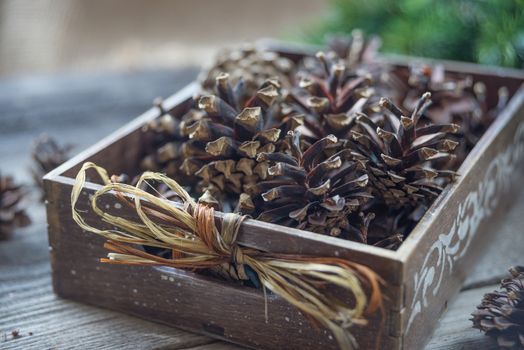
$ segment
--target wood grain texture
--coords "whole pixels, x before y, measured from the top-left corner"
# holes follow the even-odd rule
[[[139,349],[178,349],[182,349],[201,350],[205,349],[222,350],[237,350],[242,348],[228,343],[218,342],[202,336],[189,337],[189,333],[115,312],[89,306],[57,297],[52,291],[45,225],[44,207],[37,205],[32,209],[34,225],[27,229],[19,231],[10,241],[0,242],[0,349],[42,349],[47,348],[66,349],[78,344],[75,339],[82,338],[86,349],[102,348],[125,349],[132,347]],[[496,285],[464,290],[450,305],[438,324],[433,336],[426,348],[427,350],[462,349],[492,349],[494,345],[490,338],[471,328],[469,315],[484,293],[494,290]],[[484,254],[469,278],[477,284],[490,284],[493,278],[498,279],[504,276],[508,266],[522,261],[520,254],[524,248],[524,242],[519,239],[522,232],[517,229],[522,226],[522,208],[524,208],[524,191],[515,199],[516,204],[499,223],[499,227],[505,234],[500,243],[490,247],[489,254]],[[23,336],[18,339],[11,339],[10,332],[18,329]],[[204,345],[186,344],[182,339],[201,342]],[[100,329],[105,330],[100,335]],[[29,337],[28,332],[34,333]]]
[[[10,241],[0,241],[0,349],[67,349],[80,348],[89,349],[128,348],[132,343],[143,349],[183,349],[215,342],[210,338],[185,332],[180,330],[109,311],[66,300],[59,297],[52,291],[48,244],[45,232],[45,218],[43,205],[35,203],[31,208],[34,224],[28,228],[17,232]],[[20,338],[13,338],[11,331],[19,331]]]
[[[480,350],[497,349],[496,342],[478,330],[471,327],[470,314],[480,302],[484,294],[497,289],[500,285],[491,285],[483,287],[464,291],[449,305],[448,310],[442,319],[440,320],[431,340],[430,340],[425,350]]]

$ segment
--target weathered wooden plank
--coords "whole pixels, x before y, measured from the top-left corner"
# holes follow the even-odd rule
[[[262,291],[191,272],[168,268],[156,268],[144,266],[130,266],[103,264],[97,260],[107,253],[103,247],[104,239],[81,230],[72,220],[69,200],[70,188],[46,181],[48,197],[48,216],[54,289],[60,296],[127,313],[173,326],[257,348],[272,349],[286,348],[291,349],[318,348],[333,349],[338,348],[334,338],[325,330],[313,327],[300,312],[282,299],[270,294],[265,298]],[[381,324],[379,313],[369,317],[369,327],[352,328],[356,339],[364,348],[374,346],[376,331]],[[396,348],[396,339],[386,331],[381,336],[382,345],[387,348]],[[83,189],[78,209],[85,209],[90,189]],[[386,319],[394,313],[385,301]],[[267,320],[264,312],[266,304],[268,312]],[[124,207],[115,210],[126,211]],[[289,343],[289,339],[294,339],[293,344]],[[103,198],[100,205],[105,206]]]
[[[491,338],[486,336],[477,329],[472,329],[472,322],[469,321],[470,315],[475,309],[476,305],[479,304],[484,294],[492,291],[498,288],[498,285],[490,285],[490,286],[464,291],[458,295],[454,302],[450,303],[448,309],[439,322],[438,327],[434,333],[432,338],[426,347],[426,350],[464,350],[471,349],[480,350],[497,348],[496,343]]]
[[[114,348],[128,348],[133,340],[138,348],[152,347],[160,349],[176,349],[173,344],[178,343],[180,338],[188,339],[185,332],[112,312],[57,298],[52,292],[49,275],[50,271],[47,261],[37,262],[29,269],[17,259],[8,259],[26,250],[22,247],[30,246],[34,257],[46,257],[47,251],[42,235],[31,234],[24,236],[20,234],[12,241],[0,243],[0,261],[2,262],[0,270],[0,344],[2,349],[22,348],[37,349],[49,347],[53,344],[58,348],[65,348],[77,344],[76,339],[81,339],[85,346],[104,346]],[[462,292],[445,313],[427,348],[428,350],[447,349],[491,349],[494,343],[470,326],[469,315],[484,293],[494,290],[498,286],[495,285]],[[194,350],[209,349],[241,349],[236,346],[219,342],[213,342],[190,349]],[[20,339],[4,341],[3,334],[10,339],[8,334],[13,330],[19,330],[22,335]],[[490,259],[486,255],[480,264],[489,264]],[[104,329],[106,333],[99,334],[100,329]],[[511,222],[507,220],[506,225],[510,227]],[[122,331],[123,336],[114,334]],[[136,334],[129,339],[129,333]],[[32,332],[33,336],[28,336],[27,332]],[[174,337],[167,341],[165,337]],[[101,342],[94,342],[97,338]],[[161,343],[156,339],[161,338]]]
[[[21,230],[9,241],[0,242],[0,349],[37,349],[50,348],[65,349],[69,348],[126,349],[133,345],[139,348],[154,349],[158,348],[183,349],[212,342],[210,338],[189,333],[169,327],[59,298],[52,290],[45,224],[40,219],[29,230]],[[10,332],[18,331],[21,337],[14,339]]]
[[[186,349],[184,350],[210,350],[208,349],[217,350],[235,350],[248,349],[240,346],[229,343],[227,343],[218,341],[210,344],[201,345],[194,347]],[[161,349],[164,350],[169,350],[167,349]]]
[[[2,316],[0,320],[0,349],[31,349],[54,348],[60,349],[73,348],[97,349],[108,348],[128,348],[132,345],[149,349],[161,347],[168,347],[172,349],[183,349],[197,345],[207,344],[211,341],[209,338],[115,313],[58,298],[52,291],[49,278],[49,270],[39,278],[23,283],[17,283],[16,288],[1,297],[0,304]],[[14,339],[10,333],[14,330],[18,331],[21,337]]]

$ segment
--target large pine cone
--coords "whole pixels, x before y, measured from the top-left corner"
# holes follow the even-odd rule
[[[496,338],[499,347],[507,349],[524,349],[524,266],[511,267],[510,271],[512,278],[502,280],[501,285],[502,291],[496,291],[485,295],[482,302],[472,314],[473,327],[485,332],[488,335]]]
[[[332,134],[339,138],[346,138],[349,131],[354,125],[355,115],[360,112],[364,112],[369,103],[370,98],[374,96],[374,91],[371,87],[372,78],[368,71],[362,69],[358,70],[351,67],[332,52],[327,55],[319,51],[316,56],[317,66],[303,70],[297,74],[299,87],[295,87],[287,97],[287,101],[296,113],[304,115],[305,128],[309,131],[303,136],[309,135],[313,142]]]
[[[386,114],[379,120],[375,120],[361,113],[357,118],[357,130],[351,130],[354,144],[353,148],[362,155],[362,159],[367,161],[370,181],[374,189],[374,196],[394,208],[405,207],[415,208],[421,204],[427,208],[452,179],[455,173],[445,170],[440,170],[435,162],[451,159],[457,143],[448,137],[458,131],[459,127],[454,124],[433,124],[421,126],[418,121],[431,103],[431,93],[425,93],[418,101],[412,113],[407,113],[396,106],[388,99],[380,100],[380,106]]]
[[[364,171],[364,164],[353,159],[350,150],[341,148],[336,137],[330,134],[302,151],[300,133],[290,131],[284,141],[285,151],[259,154],[256,160],[268,162],[271,166],[268,170],[271,180],[260,182],[252,188],[251,194],[258,210],[258,220],[282,224],[319,233],[342,237],[363,242],[367,242],[367,228],[371,217],[367,218],[358,216],[360,206],[371,198],[367,188],[368,178]]]
[[[8,238],[11,233],[17,228],[26,226],[30,224],[30,220],[25,211],[22,205],[22,200],[24,197],[24,193],[21,186],[14,183],[12,177],[0,175],[0,240]]]

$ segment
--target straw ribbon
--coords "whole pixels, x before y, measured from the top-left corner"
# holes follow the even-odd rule
[[[362,265],[342,259],[268,253],[237,245],[237,236],[245,217],[235,214],[223,214],[221,220],[217,220],[213,209],[196,203],[178,183],[162,174],[147,172],[142,175],[135,186],[112,182],[104,169],[88,162],[83,165],[76,178],[71,195],[72,217],[83,230],[104,236],[107,240],[104,246],[111,252],[100,261],[115,264],[165,266],[191,270],[208,269],[224,269],[231,278],[246,280],[249,276],[243,266],[248,266],[256,275],[264,291],[268,289],[299,309],[312,322],[330,330],[343,350],[355,347],[355,342],[348,329],[352,324],[366,324],[366,317],[379,310],[384,321],[382,298],[380,290],[381,279],[370,269]],[[77,204],[86,182],[86,172],[94,168],[104,184],[95,192],[90,201],[91,210],[112,229],[96,228],[86,221],[98,222],[92,219],[87,220],[81,215],[86,212],[77,209]],[[183,205],[179,205],[142,190],[149,181],[162,182],[178,195]],[[98,206],[102,196],[111,196],[111,201],[130,207],[137,215],[116,216]],[[167,258],[145,252],[143,246],[168,249],[172,251],[171,257]],[[377,341],[381,336],[381,329],[377,329]],[[369,297],[364,290],[364,286],[370,290]]]
[[[248,276],[245,271],[244,265],[248,262],[242,248],[237,245],[236,240],[240,227],[246,216],[230,213],[224,214],[221,224],[221,230],[217,232],[217,228],[214,223],[214,208],[197,204],[193,212],[193,216],[197,224],[196,230],[197,230],[210,250],[215,250],[224,257],[226,261],[220,265],[222,272],[235,279],[240,280],[247,280]]]

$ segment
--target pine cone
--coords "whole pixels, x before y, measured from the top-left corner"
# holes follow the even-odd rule
[[[496,291],[485,295],[482,302],[472,314],[473,327],[485,332],[486,334],[495,338],[500,348],[509,349],[524,349],[524,266],[516,266],[509,270],[512,276],[512,278],[502,280],[501,285],[502,291]]]
[[[456,124],[432,124],[420,126],[419,120],[431,102],[431,93],[425,93],[418,101],[412,113],[408,114],[395,105],[388,99],[382,99],[379,106],[388,113],[376,121],[363,114],[359,115],[356,122],[357,128],[351,131],[353,141],[350,147],[360,154],[362,160],[367,162],[367,169],[374,196],[385,204],[394,208],[415,208],[421,204],[427,208],[443,189],[454,178],[454,172],[433,167],[436,162],[453,157],[451,153],[458,144],[447,136],[457,132],[459,128]]]
[[[307,70],[303,70],[298,74],[299,80],[298,84],[299,88],[295,88],[286,98],[295,113],[304,115],[304,125],[307,130],[303,135],[311,138],[312,143],[331,134],[341,138],[346,137],[349,130],[353,127],[356,113],[363,112],[374,92],[370,86],[372,81],[371,76],[364,71],[358,71],[353,69],[333,53],[327,55],[320,51],[316,55],[316,66]]]
[[[211,67],[201,73],[198,80],[200,81],[204,90],[214,91],[216,78],[225,73],[229,74],[230,82],[233,86],[241,82],[248,95],[254,95],[261,85],[268,79],[276,79],[286,88],[292,85],[291,80],[294,74],[295,64],[290,60],[281,56],[275,52],[258,49],[251,45],[244,45],[243,47],[232,49],[227,49],[220,51]]]
[[[366,41],[358,31],[348,41],[338,39],[332,43],[336,52],[321,53],[301,60],[298,71],[292,62],[275,54],[249,49],[230,51],[222,56],[213,68],[204,74],[202,92],[194,101],[194,106],[183,116],[172,115],[157,103],[161,116],[147,126],[145,144],[150,146],[142,163],[143,169],[161,171],[178,180],[202,201],[222,211],[247,213],[266,221],[345,238],[392,249],[396,248],[408,234],[442,190],[455,176],[451,163],[458,146],[464,156],[469,149],[462,135],[471,134],[469,127],[480,128],[468,122],[478,115],[496,115],[487,110],[481,84],[472,85],[470,81],[439,77],[439,73],[413,69],[407,85],[385,65],[370,58],[375,48],[373,41]],[[390,98],[412,112],[408,114],[391,102]],[[430,96],[425,90],[434,91],[435,102],[431,105]],[[463,134],[459,133],[458,122],[467,127]]]
[[[357,31],[348,41],[348,53],[342,56],[333,51],[326,53],[318,52],[315,57],[305,57],[300,64],[300,68],[297,74],[297,85],[286,98],[296,113],[304,114],[304,124],[308,132],[304,132],[304,136],[312,138],[312,143],[330,134],[342,138],[350,138],[348,133],[355,124],[356,114],[361,113],[373,113],[373,107],[377,104],[381,95],[397,99],[397,91],[405,91],[405,85],[395,75],[390,72],[390,67],[386,64],[371,60],[372,54],[364,52],[371,43],[365,43],[361,33]],[[345,51],[339,47],[336,51]]]
[[[270,153],[259,153],[257,161],[269,162],[268,174],[272,176],[271,180],[261,182],[254,187],[250,193],[256,208],[259,220],[287,225],[314,232],[347,238],[363,242],[367,241],[367,227],[372,216],[359,215],[359,207],[371,197],[367,190],[368,178],[361,162],[353,160],[351,152],[340,148],[336,136],[329,135],[313,144],[303,151],[299,132],[290,131],[285,139],[285,151]],[[360,227],[354,227],[355,223],[361,223]]]
[[[42,134],[33,142],[32,155],[34,165],[31,170],[34,181],[42,190],[43,188],[43,176],[63,163],[70,158],[70,152],[72,148],[70,145],[61,146],[52,138],[46,134]]]
[[[278,147],[283,134],[297,125],[293,118],[281,119],[279,81],[268,80],[263,83],[253,96],[248,96],[240,83],[232,89],[228,73],[217,76],[215,94],[198,97],[198,106],[203,113],[198,114],[194,113],[188,118],[184,119],[181,125],[181,133],[189,139],[182,146],[182,152],[185,158],[181,166],[186,175],[191,176],[195,175],[201,179],[197,187],[197,192],[206,194],[205,201],[212,201],[214,196],[230,196],[234,201],[251,186],[267,178],[267,164],[263,162],[259,163],[255,161],[257,154],[274,152]],[[222,198],[225,202],[228,198]]]
[[[442,65],[431,66],[424,64],[411,66],[406,95],[402,105],[409,110],[414,108],[420,95],[425,92],[430,92],[432,96],[432,103],[427,110],[424,117],[434,123],[441,124],[455,123],[460,126],[460,132],[456,135],[455,140],[460,142],[460,146],[456,151],[457,157],[450,167],[456,170],[498,114],[505,106],[509,98],[507,88],[501,88],[498,93],[499,97],[497,105],[494,109],[488,109],[486,98],[486,88],[483,82],[473,82],[471,76],[465,76],[447,74]]]
[[[379,49],[381,45],[381,41],[379,37],[375,36],[366,37],[360,29],[354,29],[351,35],[341,34],[335,34],[327,37],[327,53],[326,55],[329,60],[335,60],[340,64],[344,65],[348,71],[356,72],[359,70],[364,70],[368,72],[377,71],[383,71],[388,68],[383,62],[379,62],[376,58]],[[305,56],[299,64],[299,70],[309,72],[318,76],[322,75],[325,69],[323,62],[318,62],[318,60],[311,56]]]
[[[145,125],[142,129],[143,135],[144,155],[140,163],[140,168],[144,171],[153,171],[162,172],[173,178],[185,185],[191,183],[192,179],[185,177],[185,175],[180,169],[183,160],[183,156],[180,150],[181,145],[185,138],[181,136],[180,127],[181,119],[170,112],[164,109],[162,99],[158,98],[153,101],[159,112],[159,116]],[[194,109],[189,112],[198,113]]]
[[[15,184],[12,178],[8,176],[4,176],[0,175],[0,240],[8,239],[15,229],[27,226],[31,222],[25,211],[25,209],[22,202],[25,196],[22,186]]]
[[[280,83],[275,80],[266,80],[253,95],[249,95],[242,79],[232,88],[228,73],[223,73],[216,78],[215,94],[197,96],[195,102],[196,106],[179,118],[164,109],[160,100],[156,102],[161,115],[144,128],[145,146],[145,156],[140,164],[143,170],[161,171],[185,185],[192,187],[193,193],[204,194],[200,201],[216,206],[217,200],[212,196],[220,196],[224,210],[232,211],[240,193],[247,187],[267,177],[267,164],[257,164],[254,159],[258,151],[270,152],[274,151],[282,132],[293,129],[302,122],[299,117],[287,117],[282,114],[280,108]]]

